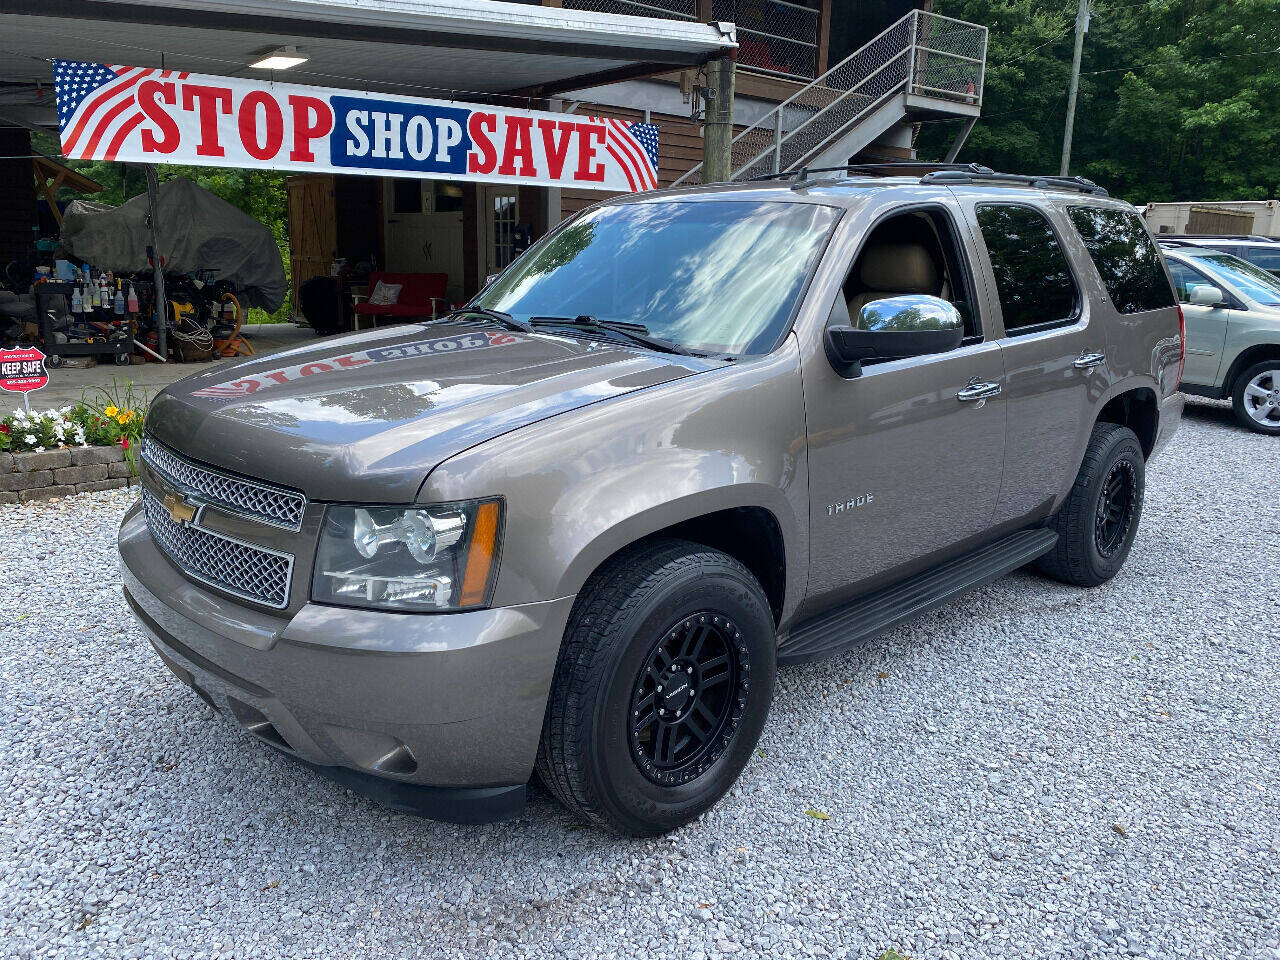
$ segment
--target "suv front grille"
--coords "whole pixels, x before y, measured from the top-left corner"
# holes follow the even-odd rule
[[[256,546],[188,524],[178,524],[155,495],[143,487],[142,500],[146,521],[154,541],[188,576],[235,596],[279,609],[287,608],[294,558],[290,555]]]
[[[149,437],[144,437],[141,452],[143,460],[154,470],[182,492],[191,494],[227,512],[294,531],[300,531],[307,502],[305,495],[300,492],[247,479],[196,464],[175,453]]]

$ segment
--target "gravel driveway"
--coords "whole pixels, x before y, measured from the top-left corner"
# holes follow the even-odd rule
[[[132,494],[85,495],[39,507],[0,507],[0,787],[0,954],[5,956],[204,957],[580,957],[843,956],[873,960],[891,947],[913,958],[1242,957],[1280,960],[1280,671],[1278,441],[1238,430],[1221,405],[1194,403],[1173,445],[1152,468],[1142,529],[1125,571],[1108,587],[1084,592],[1018,573],[833,661],[783,671],[760,751],[730,796],[699,822],[659,841],[625,841],[578,826],[542,793],[518,822],[461,828],[394,815],[299,768],[214,715],[162,667],[125,610],[115,578],[114,530]]]

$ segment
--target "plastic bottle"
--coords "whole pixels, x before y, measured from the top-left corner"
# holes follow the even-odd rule
[[[127,303],[127,312],[131,314],[135,314],[139,312],[139,303],[135,288],[130,282]]]
[[[71,312],[74,314],[82,314],[84,309],[79,286],[74,286],[71,301]]]
[[[123,291],[118,287],[115,293],[113,304],[113,312],[117,315],[123,315],[125,311],[125,301]]]

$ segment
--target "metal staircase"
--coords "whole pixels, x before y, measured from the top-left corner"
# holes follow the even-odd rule
[[[804,166],[842,164],[902,120],[922,115],[977,117],[981,107],[988,28],[917,8],[736,135],[731,144],[731,180],[742,180]],[[701,163],[678,179],[673,185],[701,183]]]

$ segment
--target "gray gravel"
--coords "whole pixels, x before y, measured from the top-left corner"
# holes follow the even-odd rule
[[[705,957],[739,955],[877,957],[890,946],[914,958],[1201,957],[1280,959],[1280,764],[1277,758],[1280,624],[1278,441],[1237,430],[1220,405],[1192,404],[1180,435],[1151,471],[1144,527],[1124,573],[1108,587],[1083,592],[1018,573],[837,660],[783,671],[761,751],[730,796],[700,822],[660,841],[625,841],[578,826],[541,794],[519,822],[463,828],[396,816],[294,766],[214,715],[164,670],[127,614],[115,583],[113,530],[132,493],[86,495],[40,507],[0,507],[0,789],[0,954],[5,956],[218,957]]]

